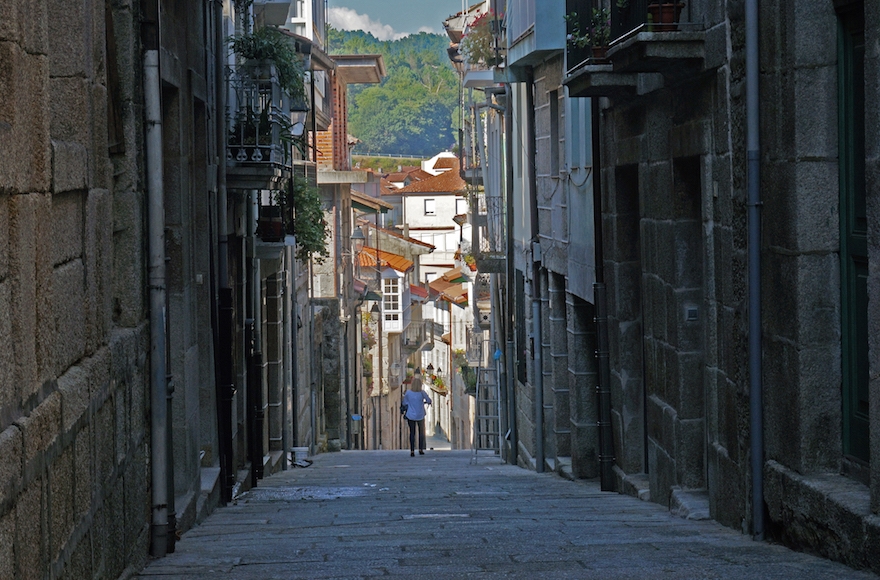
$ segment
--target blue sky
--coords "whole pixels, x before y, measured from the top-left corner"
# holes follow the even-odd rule
[[[462,10],[462,5],[468,6],[476,0],[469,0],[464,3],[460,0],[329,0],[329,10],[328,19],[334,27],[347,30],[358,29],[370,32],[380,40],[391,40],[422,31],[438,33],[443,33],[442,23],[446,18]]]

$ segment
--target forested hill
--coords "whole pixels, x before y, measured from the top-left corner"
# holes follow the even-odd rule
[[[447,56],[448,38],[444,35],[422,33],[408,36],[396,41],[380,41],[370,34],[362,31],[339,31],[331,28],[328,39],[330,54],[382,54],[389,76],[379,85],[354,85],[349,88],[349,132],[362,142],[355,147],[355,153],[429,156],[454,147],[457,128],[458,78]]]

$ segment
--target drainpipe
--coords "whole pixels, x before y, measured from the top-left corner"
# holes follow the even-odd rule
[[[760,253],[761,231],[760,152],[759,117],[759,45],[758,0],[746,0],[746,96],[747,130],[748,186],[748,353],[750,408],[750,447],[752,490],[752,522],[754,539],[764,540],[764,507],[763,474],[764,452],[763,429],[762,340],[761,299],[761,257]]]
[[[226,109],[225,56],[218,51],[223,50],[223,2],[216,1],[214,7],[216,56],[215,60],[216,106],[217,115],[222,119],[217,135],[217,217],[218,231],[217,270],[218,301],[217,316],[217,350],[215,356],[219,455],[221,471],[221,498],[224,503],[230,503],[236,479],[234,466],[232,432],[232,408],[235,391],[232,344],[234,329],[233,293],[229,285],[228,272],[228,252],[226,166]]]
[[[505,87],[507,113],[505,117],[505,157],[506,223],[507,227],[506,238],[506,260],[505,317],[504,321],[506,346],[505,363],[506,367],[507,409],[508,432],[506,436],[509,442],[507,461],[513,465],[517,465],[518,445],[516,410],[516,391],[515,387],[517,354],[515,348],[514,322],[515,286],[515,271],[513,230],[514,210],[512,200],[514,185],[513,154],[513,114],[514,106],[511,88],[509,82]]]
[[[251,485],[257,487],[257,481],[263,477],[262,427],[263,423],[262,394],[261,308],[260,263],[256,255],[256,228],[259,212],[259,191],[251,191],[248,225],[249,253],[248,266],[248,300],[250,309],[249,324],[249,338],[251,349],[248,371],[247,398],[249,433],[249,445],[251,464]]]
[[[150,318],[150,377],[151,399],[151,477],[152,499],[151,538],[150,554],[155,557],[164,557],[168,550],[168,468],[169,458],[167,452],[168,433],[166,355],[166,290],[164,238],[164,199],[162,143],[161,86],[159,64],[159,13],[157,0],[151,0],[144,5],[146,15],[142,37],[144,48],[144,89],[146,156],[145,162],[148,228],[148,267]]]
[[[532,343],[535,409],[535,447],[536,469],[537,473],[544,473],[544,442],[543,391],[542,335],[541,288],[541,263],[542,259],[539,232],[538,205],[537,200],[536,147],[535,138],[536,130],[534,85],[534,70],[529,66],[527,73],[527,168],[530,208],[530,225],[532,260],[532,284],[531,293],[533,336]]]
[[[607,294],[604,276],[604,259],[601,194],[601,159],[600,154],[599,107],[598,98],[594,97],[591,100],[592,168],[593,205],[594,217],[595,274],[594,294],[597,331],[597,358],[599,381],[597,389],[599,412],[599,458],[600,486],[602,491],[614,491],[614,472],[613,474],[614,454],[611,420],[610,355],[608,329]]]

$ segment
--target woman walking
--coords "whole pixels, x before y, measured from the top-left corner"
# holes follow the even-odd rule
[[[419,454],[423,455],[426,447],[425,428],[425,405],[432,405],[431,399],[422,389],[422,384],[420,372],[417,368],[410,386],[410,389],[405,392],[402,399],[402,403],[406,408],[405,416],[408,422],[409,428],[409,437],[411,457],[415,455],[415,436],[416,430],[418,427],[418,434]]]

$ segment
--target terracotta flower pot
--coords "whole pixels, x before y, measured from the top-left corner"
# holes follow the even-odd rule
[[[677,24],[679,20],[681,12],[685,5],[683,2],[669,2],[665,3],[656,3],[648,5],[648,11],[651,17],[652,27],[652,31],[673,31],[678,29]]]
[[[605,60],[606,54],[608,47],[606,46],[592,46],[591,49],[592,54],[592,58],[596,60]]]

